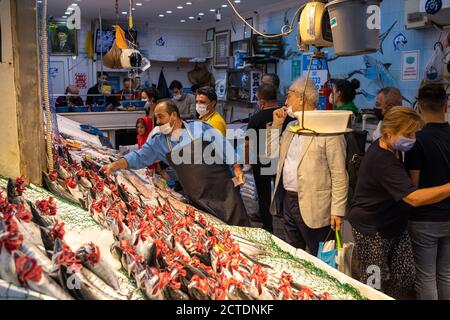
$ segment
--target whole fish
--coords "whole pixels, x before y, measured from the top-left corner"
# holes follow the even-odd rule
[[[190,300],[190,298],[187,294],[180,290],[169,285],[164,289],[164,295],[170,300],[181,301],[185,301]]]
[[[166,284],[163,283],[160,278],[159,275],[153,275],[144,281],[145,292],[147,296],[150,300],[165,300],[164,289]]]
[[[66,290],[72,294],[72,296],[79,300],[115,300],[99,289],[91,283],[82,275],[80,271],[74,272],[72,268],[69,268],[65,265],[61,265],[59,269],[60,281],[63,285]]]
[[[33,222],[42,227],[49,227],[53,225],[57,222],[57,218],[54,216],[47,215],[40,211],[38,207],[30,201],[28,201],[28,203],[31,209],[31,211],[33,218]]]
[[[15,251],[20,247],[23,241],[23,236],[19,233],[17,223],[12,217],[5,221],[0,220],[0,235],[3,235],[0,239],[0,278],[15,285],[20,285],[17,276],[14,258],[13,256]]]
[[[58,165],[57,167],[56,165],[56,170],[58,174],[59,178],[65,180],[72,176],[71,175],[62,165]]]
[[[59,197],[72,203],[79,204],[80,204],[80,201],[74,197],[64,188],[56,181],[51,180],[48,174],[44,172],[43,174],[44,182],[46,186],[49,190],[50,192]]]
[[[16,182],[21,179],[17,179],[15,182],[12,178],[8,179],[7,188],[7,195],[9,203],[19,205],[23,205],[26,209],[30,209],[27,202],[23,196],[20,193],[18,189],[18,188],[22,187]]]
[[[25,239],[39,247],[44,247],[43,240],[42,242],[39,226],[31,222],[32,223],[26,223],[19,220],[17,220],[18,228],[20,233],[22,234]]]
[[[95,244],[91,243],[82,247],[77,250],[77,256],[81,261],[84,266],[91,271],[108,285],[115,290],[120,290],[120,287],[118,279],[114,271],[107,262],[103,259],[99,249]]]
[[[23,256],[16,259],[16,268],[20,282],[29,288],[33,290],[41,293],[55,298],[59,300],[73,300],[73,298],[68,294],[55,282],[44,273],[41,266],[37,262],[36,260],[27,256]]]
[[[31,258],[35,259],[38,263],[40,265],[43,267],[45,272],[49,274],[50,274],[54,271],[53,268],[53,264],[50,258],[46,255],[44,251],[43,251],[33,244],[31,243],[27,243],[27,240],[25,239],[19,249],[22,253]]]
[[[110,300],[126,300],[126,297],[123,296],[117,293],[114,288],[113,288],[107,284],[95,274],[87,268],[82,268],[81,271],[82,276],[91,284],[106,295],[110,297],[109,301]]]

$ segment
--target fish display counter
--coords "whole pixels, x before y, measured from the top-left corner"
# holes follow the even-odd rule
[[[122,111],[100,112],[92,112],[70,113],[62,113],[58,115],[58,118],[64,117],[79,124],[86,124],[98,128],[107,135],[107,137],[113,146],[116,144],[116,131],[128,129],[136,129],[136,121],[141,117],[145,115],[145,111]]]
[[[8,299],[157,300],[337,300],[391,299],[383,294],[352,279],[319,261],[305,252],[294,248],[261,229],[232,227],[190,205],[181,195],[168,188],[163,180],[146,170],[122,170],[108,177],[99,171],[100,166],[119,157],[117,152],[77,137],[64,135],[64,142],[73,141],[69,144],[54,145],[55,170],[44,175],[46,189],[27,184],[24,179],[0,179],[0,244],[1,250],[0,261],[0,298]]]

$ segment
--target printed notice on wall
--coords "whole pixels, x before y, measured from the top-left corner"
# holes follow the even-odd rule
[[[402,81],[415,81],[419,80],[419,56],[420,52],[417,50],[413,51],[408,51],[402,52]]]

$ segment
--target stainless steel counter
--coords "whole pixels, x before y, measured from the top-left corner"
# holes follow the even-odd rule
[[[144,111],[114,111],[112,112],[93,112],[71,113],[60,113],[59,115],[81,124],[87,124],[99,128],[108,138],[114,147],[116,143],[116,130],[133,129],[136,127],[136,120],[146,114]]]

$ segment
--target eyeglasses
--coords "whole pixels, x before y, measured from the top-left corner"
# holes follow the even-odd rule
[[[299,91],[291,90],[289,88],[288,92],[288,96],[292,95],[290,94],[294,94],[298,96],[299,96],[299,98],[303,99],[303,93],[297,92]]]

